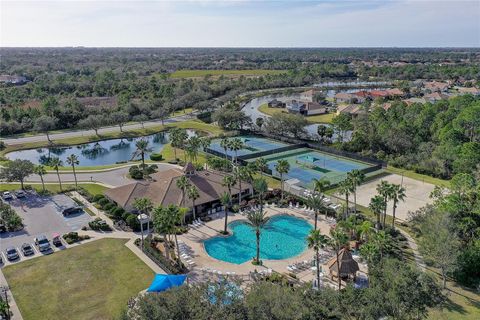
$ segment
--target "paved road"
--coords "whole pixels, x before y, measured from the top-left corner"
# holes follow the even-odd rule
[[[13,145],[29,143],[36,142],[48,142],[46,135],[39,135],[24,137],[14,138],[10,138],[0,139],[8,145]],[[50,135],[50,139],[54,140],[79,137],[84,136],[90,136],[95,135],[95,130],[74,130],[76,131],[71,131],[53,134]],[[182,115],[170,118],[163,121],[166,123],[172,123],[179,122],[191,119],[195,116],[196,113],[191,113]],[[115,132],[120,132],[119,126],[114,126],[112,127],[105,127],[98,130],[98,134],[103,134]],[[123,130],[126,131],[130,130],[141,129],[142,125],[138,123],[123,125]],[[158,126],[162,122],[159,120],[152,120],[154,121],[145,122],[144,127],[146,128],[154,126]]]
[[[85,181],[89,181],[100,182],[106,185],[114,187],[121,186],[132,182],[136,180],[134,180],[127,178],[129,167],[124,167],[106,171],[93,172],[85,173],[77,173],[77,181],[80,182]],[[69,172],[67,173],[60,173],[60,176],[62,183],[74,183],[74,178],[73,173]],[[177,166],[172,164],[164,163],[157,163],[158,171],[164,171],[173,168],[177,168]],[[58,178],[56,173],[49,173],[44,176],[44,182],[58,182]],[[41,182],[40,177],[35,174],[29,176],[26,180],[26,182]]]

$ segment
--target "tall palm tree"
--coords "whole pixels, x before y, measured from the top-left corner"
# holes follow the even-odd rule
[[[317,230],[318,218],[318,214],[323,210],[325,210],[326,206],[323,196],[322,196],[318,194],[314,194],[312,195],[307,197],[306,202],[307,206],[313,209],[315,217],[314,230]]]
[[[59,183],[60,189],[60,191],[64,191],[62,190],[62,186],[61,179],[59,173],[59,168],[63,166],[63,162],[57,157],[50,158],[49,165],[56,171]]]
[[[79,165],[79,161],[77,156],[74,154],[72,154],[66,158],[67,165],[68,164],[72,166],[72,168],[75,182],[75,186],[77,190],[78,189],[76,173],[75,168],[76,165]]]
[[[183,207],[185,204],[185,197],[187,189],[190,185],[190,182],[188,178],[184,175],[183,174],[176,182],[176,186],[180,189],[182,193],[181,204]]]
[[[195,185],[190,185],[187,190],[187,194],[188,198],[192,201],[192,205],[193,219],[196,220],[196,211],[195,202],[200,196],[198,189]]]
[[[288,161],[284,159],[280,159],[275,166],[275,170],[280,174],[281,182],[281,200],[285,199],[284,198],[284,174],[286,174],[288,173],[290,169],[290,165]]]
[[[168,237],[169,233],[172,229],[171,224],[172,226],[173,220],[169,214],[162,206],[158,206],[153,209],[153,219],[154,231],[159,234],[163,236],[164,241],[165,255],[166,259],[169,260],[170,254],[170,247]]]
[[[236,181],[234,177],[235,176],[230,175],[226,175],[223,177],[222,184],[223,186],[227,187],[228,191],[228,193],[231,199],[232,199],[232,187],[235,185]]]
[[[356,169],[349,172],[347,173],[347,177],[351,182],[354,199],[354,206],[355,214],[357,211],[357,203],[356,199],[357,193],[357,187],[361,185],[365,180],[365,174],[361,171],[357,169]]]
[[[196,163],[197,159],[198,151],[200,149],[201,143],[200,139],[198,136],[194,135],[188,139],[187,144],[186,150],[185,150],[190,157],[191,161],[195,163]]]
[[[392,228],[395,229],[395,223],[396,211],[397,205],[399,201],[405,201],[406,193],[406,189],[400,185],[396,184],[391,184],[390,186],[389,199],[393,201],[393,209],[392,216],[393,214],[392,224]]]
[[[267,191],[268,189],[268,185],[265,179],[266,178],[260,177],[262,178],[255,179],[253,182],[253,188],[258,195],[258,199],[260,204],[260,210],[263,211],[263,203],[264,195]]]
[[[259,172],[262,177],[263,175],[263,174],[268,168],[268,164],[266,159],[261,157],[255,160],[255,164],[257,169]]]
[[[153,209],[153,204],[151,200],[148,198],[144,197],[142,198],[136,198],[133,203],[133,207],[139,212],[148,216],[149,218],[148,222],[147,223],[147,229],[150,230],[150,226],[151,212]]]
[[[208,137],[201,137],[200,140],[200,145],[202,148],[204,152],[208,147],[209,147],[211,143],[211,139]]]
[[[261,210],[249,210],[246,215],[247,219],[247,223],[254,228],[256,236],[256,262],[257,264],[261,264],[260,255],[260,241],[261,229],[268,223],[269,219],[270,218],[266,216],[266,213]]]
[[[237,164],[238,156],[238,151],[244,148],[244,144],[240,138],[233,138],[230,142],[229,146],[231,150],[235,152],[235,164]]]
[[[228,160],[228,156],[227,151],[229,150],[230,146],[230,141],[227,137],[223,137],[220,142],[220,146],[224,149],[225,159]]]
[[[385,206],[383,212],[383,223],[382,221],[383,227],[385,227],[386,215],[387,205],[390,194],[390,189],[391,191],[390,185],[391,184],[384,180],[383,180],[377,185],[376,189],[380,196],[382,196],[384,200],[385,204]]]
[[[245,166],[235,166],[233,172],[234,179],[238,182],[240,193],[239,191],[238,204],[241,205],[242,197],[241,192],[242,194],[242,181],[244,180],[248,180],[249,178],[249,172],[247,167]]]
[[[341,279],[340,266],[339,255],[340,251],[348,242],[348,236],[341,228],[337,227],[335,228],[330,230],[330,234],[331,238],[329,242],[331,247],[335,251],[336,255],[337,274],[338,284],[338,288],[340,291],[341,287]]]
[[[225,211],[224,220],[224,229],[223,233],[226,234],[227,234],[228,215],[228,208],[230,204],[231,198],[229,193],[225,192],[221,195],[220,200],[221,203],[224,207],[224,213]]]
[[[315,251],[316,265],[317,269],[316,271],[318,288],[320,288],[320,257],[319,253],[320,249],[324,248],[329,242],[328,238],[320,233],[320,230],[315,229],[310,231],[309,235],[307,237],[307,241],[308,247],[313,249]]]
[[[144,139],[140,139],[135,143],[136,149],[133,156],[134,157],[137,155],[141,155],[142,165],[143,170],[145,170],[145,153],[149,152],[152,150],[149,148],[149,144],[148,140]]]
[[[344,212],[344,219],[346,219],[348,215],[349,207],[349,195],[352,193],[353,189],[351,181],[347,178],[340,183],[338,187],[338,193],[345,196],[346,206]]]
[[[43,177],[47,172],[44,166],[42,165],[37,165],[36,167],[35,165],[34,171],[38,176],[39,174],[40,180],[41,178],[42,188],[43,192],[45,192],[45,186]]]
[[[381,226],[381,216],[384,211],[386,207],[386,203],[384,198],[381,195],[377,195],[370,199],[369,207],[377,217],[377,220],[376,229],[379,230]]]

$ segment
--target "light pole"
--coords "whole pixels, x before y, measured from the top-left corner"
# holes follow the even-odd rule
[[[139,221],[141,229],[141,243],[142,251],[144,251],[144,235],[143,226],[145,222],[149,222],[149,217],[145,214],[139,214],[137,217],[137,218]]]
[[[7,286],[1,286],[0,288],[0,292],[3,293],[4,297],[1,297],[0,295],[0,299],[3,299],[5,302],[6,306],[6,310],[5,317],[6,315],[6,320],[10,320],[11,319],[10,314],[10,308],[9,304],[8,293],[9,287]]]

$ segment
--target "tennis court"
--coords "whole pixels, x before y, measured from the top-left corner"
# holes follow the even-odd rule
[[[281,142],[276,141],[265,138],[248,136],[239,136],[234,138],[240,138],[244,144],[244,148],[237,151],[238,156],[246,155],[264,151],[272,150],[288,146],[288,144]],[[220,153],[225,154],[225,150],[221,145],[221,139],[214,139],[211,143],[209,148]],[[227,150],[227,155],[231,156],[235,156],[235,151]]]
[[[280,177],[280,175],[275,169],[275,165],[280,158],[288,161],[290,165],[290,170],[285,176],[285,180],[292,179],[298,179],[304,187],[311,187],[313,179],[327,179],[333,184],[337,183],[345,179],[347,173],[355,169],[361,170],[370,167],[370,164],[350,159],[305,148],[299,149],[278,154],[266,158],[269,167],[272,171],[272,176]]]

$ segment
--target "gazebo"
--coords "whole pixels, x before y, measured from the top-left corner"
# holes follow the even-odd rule
[[[336,255],[326,263],[330,271],[331,278],[338,277],[339,274],[341,278],[350,278],[351,275],[355,281],[356,273],[359,269],[358,263],[354,260],[349,249],[344,248],[340,250],[338,257],[339,259],[339,266],[340,272],[338,272],[337,263],[337,257]]]

